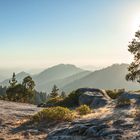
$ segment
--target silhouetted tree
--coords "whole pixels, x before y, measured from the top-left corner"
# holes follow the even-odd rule
[[[17,82],[15,76],[15,74],[13,74],[12,80],[8,83],[10,83],[10,85],[7,89],[6,92],[6,96],[8,100],[12,101],[23,102],[34,103],[34,101],[35,89],[34,91],[35,84],[31,77],[29,76],[25,77],[23,80],[22,84],[18,83]]]
[[[128,80],[135,81],[135,80],[140,83],[140,30],[138,30],[135,34],[135,38],[130,43],[128,47],[129,48],[128,51],[132,54],[134,55],[134,59],[132,63],[129,65],[128,70],[129,72],[126,76],[126,80]]]
[[[7,88],[6,92],[7,98],[8,100],[12,101],[21,102],[25,102],[24,99],[23,86],[21,84],[17,84],[13,87],[11,86]]]
[[[66,97],[66,94],[63,90],[61,93],[61,97],[64,98]]]
[[[24,88],[32,91],[33,90],[35,86],[35,82],[33,80],[31,76],[28,76],[24,78],[22,84]]]
[[[57,97],[59,94],[58,92],[59,90],[55,84],[52,89],[52,92],[50,93],[50,97],[53,98]]]
[[[16,76],[14,72],[11,80],[9,80],[9,82],[11,87],[14,87],[17,83]]]
[[[28,76],[24,78],[22,84],[23,88],[24,100],[27,102],[33,103],[34,101],[35,96],[35,92],[34,87],[35,87],[35,83],[32,78],[31,76]]]

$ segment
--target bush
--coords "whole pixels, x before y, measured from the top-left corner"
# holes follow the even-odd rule
[[[82,93],[75,91],[71,92],[66,98],[63,98],[65,99],[57,103],[58,106],[71,107],[75,107],[79,105],[79,97]]]
[[[82,94],[79,92],[74,91],[72,92],[66,97],[65,98],[61,97],[49,98],[47,102],[45,104],[46,107],[54,107],[58,106],[65,107],[71,107],[69,108],[73,107],[77,107],[79,104],[79,96]]]
[[[116,107],[121,107],[131,105],[131,100],[126,98],[121,98],[123,99],[118,99],[117,102]]]
[[[69,121],[70,121],[74,119],[75,117],[74,113],[67,108],[61,107],[57,106],[59,107],[52,107],[44,109],[33,116],[33,121],[38,122],[43,121],[50,122],[54,122],[52,121],[56,122]]]
[[[75,110],[77,111],[79,115],[85,115],[91,113],[91,108],[90,110],[89,106],[86,105],[82,105]]]
[[[57,103],[61,102],[63,99],[62,97],[56,97],[48,99],[47,103],[46,101],[46,106],[57,106]]]
[[[110,98],[115,99],[123,93],[124,93],[124,91],[126,90],[122,89],[115,90],[117,89],[113,90],[106,90],[106,92]]]

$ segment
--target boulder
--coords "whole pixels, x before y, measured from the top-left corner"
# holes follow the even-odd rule
[[[91,92],[86,92],[82,94],[79,98],[79,105],[84,105],[82,104],[90,105],[95,97],[95,95]]]
[[[106,92],[105,90],[93,88],[80,88],[76,90],[76,93],[80,93],[91,92],[96,92],[101,94],[107,98],[110,99],[110,98]]]
[[[90,106],[90,107],[95,109],[96,108],[102,107],[108,104],[110,99],[107,95],[106,93],[101,90],[97,89],[89,89],[85,90],[85,89],[82,91],[86,91],[82,93],[79,98],[79,105],[81,105],[85,104],[89,106]]]
[[[95,109],[98,108],[103,107],[109,103],[107,99],[103,98],[96,97],[92,100],[92,104],[91,102],[90,107]]]

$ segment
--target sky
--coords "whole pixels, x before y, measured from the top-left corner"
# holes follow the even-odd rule
[[[35,69],[44,68],[61,63],[65,63],[74,64],[78,66],[89,66],[102,67],[110,65],[116,63],[130,63],[132,59],[131,54],[127,51],[129,43],[134,36],[135,30],[136,32],[140,23],[140,0],[0,0],[0,68],[20,68]]]

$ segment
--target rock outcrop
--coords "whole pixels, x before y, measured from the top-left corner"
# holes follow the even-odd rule
[[[136,115],[137,111],[139,111],[140,113],[140,110],[137,110],[137,105],[139,105],[140,101],[140,94],[138,93],[131,93],[125,92],[121,94],[117,99],[107,106],[104,105],[108,105],[109,99],[107,98],[101,93],[99,91],[93,92],[93,90],[87,91],[83,90],[86,92],[83,92],[79,98],[79,103],[82,104],[86,104],[90,105],[93,103],[91,102],[96,103],[92,106],[98,108],[96,100],[98,98],[101,104],[104,99],[107,103],[103,104],[103,108],[110,109],[109,114],[105,113],[107,112],[105,111],[97,117],[90,119],[80,120],[73,121],[69,126],[63,127],[56,129],[48,134],[48,136],[45,140],[98,140],[133,140],[140,140],[140,132],[139,134],[140,127],[139,120],[140,122],[140,117]],[[116,108],[116,101],[124,98],[132,100],[135,103],[128,108]],[[95,115],[97,110],[100,112],[100,109],[93,109],[95,110]]]
[[[121,127],[119,128],[113,127],[107,124],[107,120],[99,120],[95,119],[90,121],[83,123],[85,122],[78,122],[74,124],[68,128],[67,127],[65,128],[56,130],[50,133],[46,139],[47,140],[92,140],[96,139],[103,140],[101,139],[107,140],[111,139],[116,140],[121,140],[124,133],[122,128]]]
[[[84,92],[80,95],[79,100],[79,105],[81,105],[85,104],[91,107],[91,108],[95,108],[93,109],[103,107],[108,104],[111,99],[109,97],[106,93],[105,91],[99,89],[95,89],[85,88],[83,89],[79,89],[79,91]]]
[[[93,88],[80,88],[76,90],[77,94],[79,92],[83,93],[88,92],[95,92],[101,94],[107,98],[110,99],[110,98],[105,91],[105,90]]]
[[[55,128],[55,130],[50,132],[47,137],[46,140],[133,140],[139,140],[140,138],[139,130],[140,126],[139,121],[135,120],[135,119],[134,115],[132,118],[132,110],[126,109],[122,109],[124,110],[120,109],[122,108],[116,109],[112,107],[110,114],[109,114],[104,117],[101,116],[97,118],[82,120],[73,121],[73,122],[68,125],[70,126],[64,126],[59,125],[59,129]]]
[[[140,106],[140,93],[135,93],[137,92],[132,93],[128,92],[125,92],[121,94],[116,100],[116,101],[124,99],[129,99],[133,104],[138,106],[139,104]]]
[[[58,122],[60,123],[52,122],[48,123],[40,122],[37,124],[26,122],[26,118],[27,120],[29,115],[30,116],[42,109],[33,105],[17,103],[10,102],[0,101],[1,112],[0,113],[0,139],[6,140],[9,139],[14,139],[18,138],[22,139],[39,140],[45,140],[43,139],[50,140],[140,140],[140,109],[138,108],[140,99],[140,93],[130,93],[126,92],[121,94],[118,98],[110,103],[110,100],[98,91],[92,90],[88,91],[84,89],[81,95],[85,95],[89,98],[86,102],[91,104],[97,98],[101,101],[101,99],[106,101],[110,104],[104,105],[102,107],[98,107],[94,109],[92,113],[87,115],[78,117],[74,120],[70,122]],[[116,101],[125,98],[136,101],[130,107],[126,108],[116,108]],[[85,101],[83,98],[83,103]],[[94,107],[98,104],[96,103]]]

